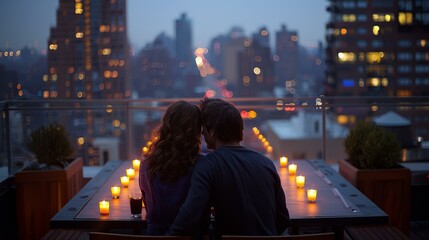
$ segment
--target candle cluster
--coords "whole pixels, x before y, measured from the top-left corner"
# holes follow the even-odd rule
[[[297,164],[292,163],[288,165],[288,158],[284,156],[281,156],[279,160],[279,164],[281,168],[287,168],[289,176],[295,176],[295,182],[298,189],[303,189],[305,185],[305,176],[301,175],[296,176],[297,172],[298,167]],[[317,194],[317,190],[315,189],[308,189],[307,192],[307,200],[311,203],[312,203],[316,202]]]
[[[132,161],[132,168],[127,168],[125,172],[126,175],[120,177],[120,181],[122,186],[122,188],[128,188],[129,184],[131,179],[132,181],[135,177],[140,168],[140,160],[136,159],[135,159],[133,160]],[[99,202],[99,211],[101,215],[108,215],[110,211],[109,206],[109,201],[103,200]],[[120,198],[121,192],[121,187],[119,186],[113,186],[110,188],[111,192],[112,199],[116,199]]]

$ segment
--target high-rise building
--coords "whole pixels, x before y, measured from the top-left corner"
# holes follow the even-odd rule
[[[276,85],[285,89],[286,91],[286,95],[293,96],[295,95],[295,87],[297,80],[298,74],[300,69],[299,62],[299,54],[298,35],[296,31],[289,31],[284,24],[282,25],[281,30],[276,32],[275,47],[275,53],[274,57],[275,69]]]
[[[127,98],[131,96],[131,87],[128,74],[129,46],[127,38],[126,9],[126,0],[60,0],[56,16],[57,21],[55,26],[51,28],[48,43],[48,72],[44,75],[43,80],[46,84],[46,88],[43,93],[43,98],[56,99],[67,99],[86,100],[95,99],[118,100]],[[88,150],[94,139],[101,136],[105,137],[112,135],[120,139],[120,144],[125,145],[125,125],[119,121],[125,113],[118,111],[109,111],[107,116],[91,111],[75,111],[72,118],[65,115],[55,115],[48,112],[47,117],[68,126],[84,126],[73,132],[70,137],[78,139],[81,144],[75,147],[82,148],[82,156],[88,156]],[[85,164],[98,165],[97,161],[89,161],[89,158],[85,158]],[[127,146],[122,146],[121,158],[125,158]]]
[[[269,45],[269,31],[265,28],[261,28],[258,32],[253,35],[252,39],[246,39],[243,43],[244,49],[238,53],[239,59],[238,58],[239,70],[239,81],[235,92],[235,96],[242,97],[270,97],[273,95],[274,79],[274,67],[271,55],[271,51]]]
[[[126,0],[77,0],[73,1],[61,0],[57,12],[57,25],[51,29],[48,44],[48,72],[43,79],[46,83],[46,89],[43,94],[43,98],[64,99],[122,99],[131,96],[129,79],[126,69],[128,62],[128,48],[126,18]]]
[[[399,0],[395,1],[375,0],[370,1],[364,0],[331,0],[327,10],[331,13],[330,20],[327,24],[327,49],[326,54],[327,62],[325,94],[339,96],[398,96],[403,97],[429,95],[429,0]],[[429,121],[428,117],[422,117],[423,113],[416,109],[406,108],[408,109],[395,109],[399,113],[409,117],[414,127],[415,135],[429,137],[428,125]],[[343,115],[344,124],[359,119],[359,115],[354,113],[347,113]],[[377,108],[366,110],[366,114],[370,111],[374,112]]]
[[[138,93],[140,98],[164,98],[173,97],[174,92],[173,85],[173,64],[174,62],[171,51],[169,49],[169,43],[173,40],[164,34],[160,34],[156,38],[153,43],[143,48],[137,58],[136,68],[135,88]]]
[[[183,69],[189,68],[189,65],[193,63],[192,36],[192,32],[191,21],[187,17],[185,13],[183,13],[180,18],[175,21],[176,46],[176,56],[179,68]]]

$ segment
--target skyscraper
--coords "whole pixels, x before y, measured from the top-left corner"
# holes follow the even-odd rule
[[[193,58],[192,41],[192,34],[191,21],[187,17],[185,13],[183,13],[180,18],[175,21],[176,46],[176,56],[179,68],[183,69],[189,68],[189,66],[192,62]]]
[[[429,95],[429,1],[419,0],[400,0],[396,1],[374,0],[370,1],[364,0],[331,0],[328,9],[331,15],[330,21],[327,25],[327,65],[325,89],[326,95],[347,96],[398,96],[403,97]],[[428,125],[429,121],[428,117],[420,117],[425,114],[421,110],[408,108],[395,110],[409,117],[414,126],[416,135],[429,137]],[[344,123],[352,122],[360,116],[349,112],[344,118]]]
[[[43,79],[46,83],[46,88],[43,94],[43,98],[66,99],[123,99],[131,95],[126,67],[128,63],[128,48],[126,18],[126,0],[77,0],[73,1],[61,0],[57,12],[57,25],[51,29],[48,44],[48,72]]]
[[[290,96],[295,95],[295,88],[288,85],[295,85],[297,81],[298,74],[300,69],[299,62],[299,54],[298,35],[296,31],[289,31],[284,24],[282,25],[281,30],[276,32],[275,51],[274,61],[275,63],[275,69],[276,83],[278,86],[286,89],[286,94]]]

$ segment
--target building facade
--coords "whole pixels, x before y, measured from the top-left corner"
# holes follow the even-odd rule
[[[59,7],[57,11],[57,25],[51,28],[48,43],[48,73],[42,78],[46,84],[46,88],[43,94],[43,98],[62,99],[122,99],[131,96],[129,79],[127,71],[128,59],[128,48],[126,18],[126,0],[80,0],[72,1],[60,0]]]
[[[429,1],[421,0],[400,0],[396,1],[374,0],[370,1],[364,0],[331,0],[327,9],[330,13],[330,20],[327,24],[326,75],[325,94],[329,96],[387,96],[404,97],[429,95]],[[416,136],[425,136],[429,137],[427,109],[411,108],[394,109],[402,115],[408,116],[413,124]],[[382,114],[377,112],[377,107],[373,106],[360,114],[356,111],[341,113],[344,124],[355,122],[371,111],[373,115]]]

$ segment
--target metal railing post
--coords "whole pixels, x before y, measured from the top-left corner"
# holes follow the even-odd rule
[[[326,103],[324,95],[322,95],[320,96],[322,103],[322,139],[322,158],[326,163]]]
[[[5,104],[5,111],[4,109],[5,117],[5,128],[6,146],[7,158],[8,164],[7,162],[8,168],[8,174],[9,176],[12,175],[13,166],[12,161],[11,143],[10,132],[10,125],[9,104],[7,101]]]

